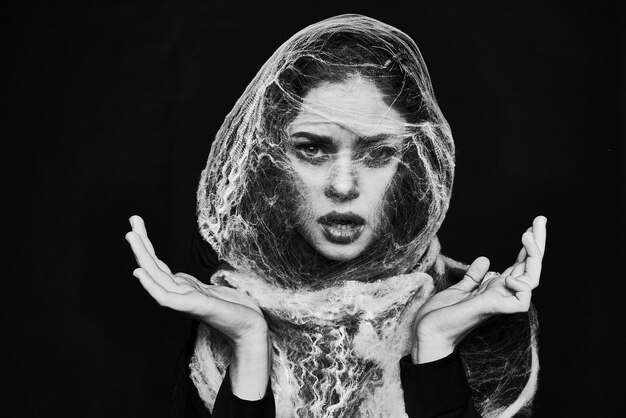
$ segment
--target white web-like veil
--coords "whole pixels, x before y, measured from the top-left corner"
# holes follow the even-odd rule
[[[426,66],[414,41],[400,30],[361,15],[342,15],[311,25],[287,40],[265,63],[225,119],[216,136],[198,190],[198,223],[202,236],[237,273],[221,272],[213,281],[245,291],[260,305],[272,330],[275,360],[272,375],[279,416],[404,416],[396,361],[407,352],[410,320],[425,298],[454,282],[453,272],[464,267],[440,255],[436,235],[449,205],[454,174],[454,145],[450,129],[436,102]],[[299,235],[303,196],[300,182],[286,154],[289,146],[287,127],[307,105],[306,94],[323,83],[338,83],[355,78],[365,79],[381,90],[386,104],[403,116],[404,123],[392,122],[400,147],[395,157],[400,164],[385,194],[377,240],[360,255],[349,261],[330,261],[321,256]],[[535,318],[531,312],[530,322],[527,315],[508,316],[490,322],[465,338],[461,351],[476,403],[483,416],[511,416],[526,407],[533,398],[537,377]],[[206,404],[211,407],[229,357],[226,342],[208,328],[201,328],[191,369],[193,379]],[[388,119],[365,114],[341,114],[320,104],[305,109],[332,119],[332,123],[375,127],[391,123]],[[392,409],[384,399],[398,401]]]
[[[236,268],[251,269],[273,282],[284,285],[314,285],[322,275],[326,284],[336,278],[365,280],[358,272],[373,271],[370,279],[405,272],[415,266],[433,238],[443,219],[449,203],[454,167],[454,147],[449,127],[435,100],[425,64],[414,42],[402,32],[376,20],[356,15],[343,15],[305,28],[282,45],[262,67],[226,118],[215,139],[198,191],[198,220],[201,233],[223,259]],[[394,128],[402,138],[401,167],[393,188],[388,193],[388,223],[403,234],[389,234],[384,248],[378,248],[347,265],[317,265],[311,269],[303,267],[310,255],[293,255],[293,248],[298,248],[297,220],[291,214],[298,211],[298,191],[291,168],[285,157],[286,142],[285,127],[303,107],[303,96],[312,88],[325,81],[341,81],[356,75],[371,80],[382,90],[389,105],[399,110],[407,120],[404,126]],[[344,119],[374,126],[389,122],[364,115],[346,114]]]

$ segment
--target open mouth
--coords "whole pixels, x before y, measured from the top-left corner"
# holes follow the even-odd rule
[[[361,217],[351,212],[347,213],[341,213],[334,211],[317,219],[320,225],[321,225],[325,238],[331,242],[339,244],[348,244],[357,240],[363,231],[365,223],[365,220]]]

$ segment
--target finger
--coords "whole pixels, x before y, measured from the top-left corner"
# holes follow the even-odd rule
[[[523,246],[521,250],[520,250],[516,259],[516,263],[511,271],[507,274],[502,273],[505,277],[509,275],[514,276],[512,277],[517,277],[523,274],[525,270],[525,260],[528,254],[526,250]],[[529,227],[525,232],[532,232],[533,227]]]
[[[126,239],[129,243],[139,266],[151,275],[163,287],[168,288],[174,284],[169,274],[158,266],[155,260],[148,251],[140,237],[137,233],[131,231],[126,234]]]
[[[133,271],[133,275],[138,278],[141,284],[156,301],[164,307],[167,300],[167,290],[160,285],[147,271],[141,268],[138,268]]]
[[[181,272],[179,272],[173,275],[172,276],[173,280],[178,284],[185,283],[198,289],[204,288],[206,285],[196,278],[188,274]]]
[[[240,293],[234,289],[217,285],[206,285],[194,277],[186,273],[180,272],[174,275],[175,278],[186,281],[190,285],[198,289],[202,289],[202,293],[212,299],[210,304],[206,304],[206,298],[197,299],[194,295],[190,294],[187,300],[187,313],[200,314],[204,316],[211,315],[216,311],[224,313],[230,312],[233,309],[232,304],[239,305],[245,305],[255,310],[261,315],[260,309],[254,305],[249,306],[242,302]]]
[[[522,242],[527,253],[526,260],[524,264],[525,267],[523,276],[519,277],[530,285],[534,289],[539,283],[542,264],[542,254],[532,232],[526,232],[522,237]]]
[[[129,218],[129,222],[132,228],[133,232],[137,233],[142,239],[146,248],[151,255],[155,256],[154,249],[148,237],[144,222],[142,218],[138,215],[134,215]]]
[[[532,293],[532,289],[530,285],[523,280],[524,276],[521,276],[517,278],[509,276],[505,279],[505,283],[508,288],[515,293],[515,296],[519,303],[519,307],[523,312],[529,310]]]
[[[524,247],[522,247],[518,254],[518,255],[515,262],[518,263],[520,263],[524,261],[526,256],[527,255],[525,250]],[[530,227],[524,232],[532,231],[532,227]]]
[[[126,234],[125,238],[129,243],[134,254],[140,267],[146,270],[149,274],[153,275],[160,269],[157,265],[152,255],[148,251],[143,241],[139,235],[136,232],[132,231]]]
[[[523,262],[516,262],[516,263],[508,267],[505,271],[501,273],[501,276],[506,277],[510,275],[514,276],[515,277],[521,275],[524,271],[525,266],[524,268],[525,263]]]
[[[511,274],[511,273],[517,264],[515,264],[513,265],[508,267],[505,271],[501,273],[502,274],[500,275],[505,277]]]
[[[155,260],[158,266],[163,270],[171,274],[169,267],[156,256],[154,248],[148,236],[144,221],[140,216],[134,215],[129,218],[130,224],[134,233],[135,231],[141,238],[148,252]]]
[[[479,257],[473,262],[465,273],[461,281],[457,285],[461,287],[466,291],[471,291],[478,287],[482,281],[489,268],[490,262],[488,258],[482,256]]]
[[[525,262],[521,262],[514,265],[512,270],[509,275],[514,276],[512,277],[517,277],[523,274],[525,270],[526,263]]]
[[[192,276],[186,273],[183,272],[179,272],[175,274],[175,276],[185,278],[197,283],[199,282],[199,280]]]
[[[511,276],[505,277],[505,283],[507,287],[515,292],[532,291],[531,286],[523,280],[524,276],[515,277]]]
[[[185,303],[185,296],[180,294],[170,292],[160,285],[156,279],[145,270],[140,268],[134,270],[133,275],[138,278],[141,284],[156,301],[162,306],[169,307],[169,308],[183,312],[189,311],[186,307],[187,303]]]
[[[545,246],[547,233],[546,229],[547,219],[545,216],[537,216],[534,220],[532,230],[535,240],[538,246],[542,256],[545,252]]]

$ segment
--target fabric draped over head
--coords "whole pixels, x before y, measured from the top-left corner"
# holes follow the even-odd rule
[[[397,29],[373,19],[358,15],[341,15],[312,25],[297,33],[280,47],[262,67],[225,119],[213,143],[207,165],[202,174],[197,196],[198,223],[201,233],[221,258],[238,270],[252,271],[271,283],[294,288],[323,287],[338,281],[353,280],[371,281],[417,269],[424,271],[428,266],[420,266],[421,258],[433,241],[448,208],[454,172],[454,146],[449,126],[437,105],[425,64],[413,40]],[[395,127],[402,139],[400,167],[385,197],[385,220],[381,228],[387,232],[381,241],[356,259],[346,263],[330,262],[314,252],[298,233],[299,194],[298,181],[286,157],[286,127],[303,107],[303,98],[310,89],[324,82],[340,82],[356,76],[369,80],[382,91],[387,104],[398,111],[406,121],[405,126]],[[345,120],[374,125],[387,122],[370,118],[366,115],[345,114]]]
[[[435,291],[449,286],[467,267],[442,256],[436,234],[448,209],[454,174],[454,145],[449,127],[436,102],[426,66],[414,41],[398,29],[361,15],[342,15],[311,25],[287,40],[264,64],[225,119],[216,136],[197,193],[198,226],[203,237],[232,269],[213,275],[213,283],[234,287],[250,295],[263,311],[271,330],[274,353],[272,381],[279,416],[403,416],[403,404],[396,360],[408,352],[411,321],[420,305]],[[300,182],[286,155],[289,145],[287,127],[305,107],[307,92],[325,83],[340,83],[355,78],[367,80],[380,90],[386,104],[400,114],[405,122],[393,127],[401,144],[398,167],[385,193],[378,237],[363,253],[348,261],[330,261],[319,255],[299,234],[303,197]],[[484,417],[513,416],[526,407],[533,398],[537,380],[536,317],[531,309],[530,321],[525,314],[496,317],[464,338],[460,350],[478,410]],[[191,366],[191,376],[206,406],[211,408],[229,360],[229,347],[223,337],[201,323]],[[389,121],[369,115],[346,114],[338,119],[336,109],[328,109],[334,124],[378,126]],[[326,117],[323,103],[305,109]]]

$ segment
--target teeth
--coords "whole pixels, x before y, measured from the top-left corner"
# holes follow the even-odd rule
[[[332,224],[331,226],[334,228],[341,230],[345,230],[352,229],[353,227],[352,225],[346,224]]]

